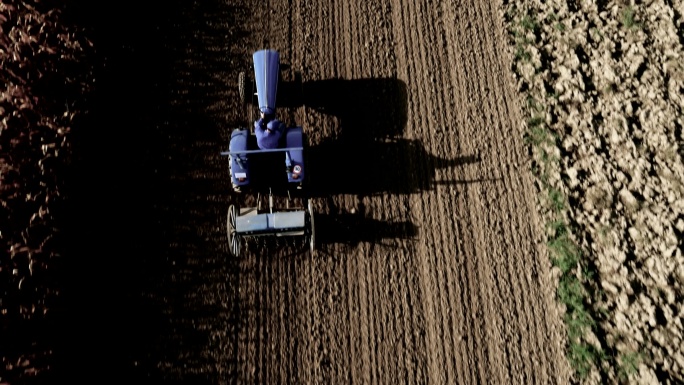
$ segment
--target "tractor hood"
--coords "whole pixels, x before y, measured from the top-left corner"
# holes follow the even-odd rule
[[[260,111],[266,114],[275,114],[277,89],[279,77],[279,53],[274,50],[260,50],[253,53],[253,58],[258,100]]]

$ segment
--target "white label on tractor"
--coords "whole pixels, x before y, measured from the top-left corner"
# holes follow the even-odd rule
[[[293,172],[296,173],[300,173],[301,171],[301,166],[299,165],[295,165]]]
[[[235,177],[238,178],[246,178],[246,173],[235,173]]]

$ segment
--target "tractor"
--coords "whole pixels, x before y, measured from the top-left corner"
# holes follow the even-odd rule
[[[269,237],[301,237],[312,253],[315,247],[314,213],[311,200],[307,197],[306,137],[301,126],[288,127],[276,120],[276,100],[280,78],[280,55],[276,50],[264,49],[252,53],[254,78],[250,80],[246,72],[240,72],[238,76],[238,89],[242,100],[250,109],[256,104],[261,118],[248,128],[238,128],[232,131],[228,150],[220,153],[228,158],[232,189],[239,194],[256,194],[256,203],[251,207],[240,207],[236,203],[229,205],[227,219],[227,231],[230,253],[239,258],[245,243]],[[266,128],[265,120],[280,123],[274,129]],[[261,141],[267,135],[278,135],[267,143]],[[279,206],[273,202],[283,200],[285,204]],[[268,208],[261,201],[267,197]]]

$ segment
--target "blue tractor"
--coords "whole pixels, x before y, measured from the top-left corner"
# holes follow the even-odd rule
[[[234,204],[228,209],[227,228],[230,252],[235,256],[239,256],[244,242],[265,237],[286,237],[295,236],[302,237],[313,253],[315,243],[313,210],[311,202],[306,196],[306,184],[307,168],[305,164],[306,138],[301,126],[287,127],[276,119],[276,99],[280,77],[280,54],[274,50],[265,49],[253,52],[254,79],[249,81],[245,72],[240,73],[238,79],[238,88],[242,99],[251,107],[256,101],[260,117],[251,128],[236,128],[231,135],[229,150],[220,154],[229,158],[229,168],[232,187],[236,193],[251,192],[256,193],[256,207],[241,208]],[[281,208],[274,207],[274,192],[284,192],[285,207]],[[268,208],[262,208],[261,198],[268,194]],[[299,207],[292,207],[293,195],[302,203]]]

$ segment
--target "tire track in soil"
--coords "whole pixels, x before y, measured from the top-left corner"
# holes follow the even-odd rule
[[[512,288],[512,295],[503,297],[503,300],[515,300],[514,304],[506,306],[497,306],[492,309],[510,309],[519,326],[512,334],[519,336],[525,336],[519,331],[531,327],[530,340],[519,339],[521,352],[532,352],[532,358],[526,357],[524,365],[530,369],[521,372],[535,374],[533,366],[536,361],[543,361],[544,357],[534,357],[534,350],[530,346],[542,346],[535,315],[544,307],[538,301],[551,303],[553,296],[543,290],[537,294],[540,298],[530,297],[534,289],[529,282],[531,271],[536,270],[534,261],[529,261],[524,255],[534,255],[534,249],[524,245],[508,244],[508,250],[523,249],[515,253],[505,252],[505,239],[519,241],[521,230],[504,234],[503,242],[495,243],[490,242],[499,238],[496,234],[487,235],[487,231],[477,232],[483,236],[478,240],[479,246],[476,250],[492,249],[493,255],[489,263],[480,264],[487,268],[480,273],[487,275],[480,280],[484,283],[504,281],[498,284],[499,288]],[[511,174],[504,174],[503,178],[504,184],[494,183],[491,189],[478,191],[476,197],[483,208],[488,207],[489,215],[482,215],[484,210],[470,210],[475,223],[493,222],[493,224],[501,223],[501,219],[497,218],[497,212],[533,212],[534,206],[528,200],[522,208],[518,208],[517,202],[523,200],[515,196],[521,194],[511,187],[520,186],[520,181],[511,178]],[[498,93],[494,93],[480,101],[476,100],[474,105],[486,107],[473,114],[481,132],[481,127],[499,127],[509,130],[507,136],[516,137],[515,133],[510,131],[516,121],[506,106],[506,99],[499,98],[497,105],[489,103]],[[492,53],[498,51],[496,49],[492,51],[477,52],[464,63],[472,63],[471,68],[492,68],[491,73],[474,86],[465,89],[495,90],[500,89],[510,98],[514,94],[503,84],[497,84],[496,79],[506,78],[504,72]],[[493,44],[497,41],[487,34],[483,34],[483,40],[479,35],[471,32],[482,29],[489,23],[478,24],[478,21],[489,19],[495,20],[492,10],[485,3],[477,7],[464,7],[485,14],[487,18],[476,15],[464,15],[469,24],[462,29],[455,28],[456,31],[463,31],[463,40],[477,38],[468,45],[473,47],[497,47]],[[497,341],[495,348],[501,349],[501,328],[494,325],[487,331],[490,341]],[[516,381],[548,383],[546,371],[541,370],[542,378],[520,378]],[[505,151],[496,151],[500,154],[515,151],[514,155],[519,161],[523,159],[520,151],[522,147],[518,144],[517,149],[504,148]],[[490,286],[488,297],[499,303],[496,295],[497,290]],[[528,231],[528,237],[532,237],[535,231],[541,231],[528,226],[517,227]],[[490,175],[500,174],[498,162],[495,167],[490,167]],[[504,357],[516,356],[517,350],[506,349]],[[509,118],[501,124],[490,117],[495,116],[507,117]],[[501,263],[507,254],[516,258],[509,263]],[[519,361],[512,371],[509,363],[509,372],[514,374],[521,365]],[[502,313],[503,325],[512,325],[506,319],[508,315]],[[507,277],[502,277],[497,274],[504,271],[510,272]],[[545,369],[555,363],[549,361],[548,365],[542,365],[538,368]],[[473,132],[479,131],[475,126],[466,124],[468,128],[473,127]],[[465,8],[457,5],[450,9],[460,9]],[[466,27],[474,23],[473,31]],[[470,93],[462,97],[473,98]],[[506,200],[499,200],[507,196],[512,196]],[[491,356],[500,356],[500,351]],[[466,79],[477,79],[468,75]],[[512,220],[520,220],[515,215]],[[484,136],[478,133],[479,138]],[[500,46],[498,50],[504,50]]]
[[[251,250],[245,251],[239,274],[241,291],[238,300],[243,308],[250,309],[240,324],[240,332],[244,337],[240,338],[239,365],[236,378],[239,383],[292,383],[298,369],[293,359],[296,340],[290,336],[291,325],[296,322],[296,309],[302,308],[294,305],[292,293],[296,293],[297,288],[293,287],[296,262],[287,258],[263,258]],[[245,48],[248,52],[245,56],[246,63],[243,70],[250,71],[251,53],[265,43],[270,46],[291,46],[287,41],[291,34],[291,19],[279,19],[273,15],[288,15],[289,11],[282,2],[267,2],[262,2],[256,7],[252,4],[252,21],[259,21],[251,26],[252,34],[251,44]],[[284,62],[287,61],[288,51],[280,49]],[[264,248],[260,251],[265,255],[273,253],[269,248]],[[290,116],[279,117],[286,121]],[[282,322],[287,318],[291,322]],[[279,365],[271,364],[278,361]]]
[[[429,48],[435,46],[438,36],[435,30],[435,24],[423,22],[430,19],[437,20],[434,15],[428,14],[434,10],[425,3],[412,2],[405,5],[402,16],[409,19],[403,23],[416,27],[408,29],[410,41],[406,43],[412,56],[419,59],[413,61],[411,56],[407,57],[407,63],[415,62],[412,73],[408,78],[414,81],[412,85],[414,100],[410,105],[415,108],[413,113],[417,138],[428,137],[435,133],[428,127],[434,127],[436,132],[441,127],[447,127],[441,118],[443,114],[444,96],[437,85],[443,83],[442,72],[433,70],[437,68],[437,51]],[[421,284],[424,292],[423,307],[426,316],[428,375],[430,382],[447,383],[454,380],[454,368],[450,359],[452,348],[449,344],[450,339],[443,327],[445,321],[439,322],[438,316],[446,317],[450,308],[448,293],[442,293],[443,283],[443,265],[439,254],[444,255],[440,249],[426,253],[424,249],[416,254],[421,267]],[[442,215],[454,211],[451,206],[439,207],[442,202],[428,191],[423,196],[420,204],[423,214],[427,216],[425,223],[444,224]],[[440,244],[441,234],[436,227],[433,232],[427,234],[428,242],[424,246]],[[438,203],[437,208],[433,207],[430,202]],[[421,134],[424,129],[428,135]]]
[[[425,383],[428,375],[428,360],[427,355],[429,350],[426,346],[426,312],[420,310],[424,305],[422,298],[431,295],[420,286],[419,270],[419,259],[414,246],[402,257],[400,265],[409,267],[402,272],[401,276],[406,277],[404,291],[411,297],[407,299],[408,306],[406,306],[408,315],[404,320],[404,327],[405,341],[410,336],[409,342],[405,342],[408,347],[406,355],[413,358],[405,365],[406,374],[405,378],[409,379],[409,383]],[[420,44],[414,44],[414,37],[411,33],[410,23],[404,19],[411,14],[404,4],[389,4],[389,19],[393,38],[392,43],[395,48],[392,56],[397,77],[405,80],[407,84],[411,85],[416,68],[413,60],[408,60],[409,53]],[[417,117],[423,116],[413,111],[416,105],[411,103],[408,107],[407,115]],[[405,203],[412,207],[416,207],[414,196]],[[414,167],[411,172],[416,174],[424,167]],[[407,216],[412,219],[416,218],[416,214],[411,213]],[[417,225],[423,232],[424,226]],[[417,163],[424,161],[413,159]],[[420,243],[426,243],[425,239]]]
[[[490,262],[480,256],[482,246],[480,237],[481,225],[479,217],[473,219],[471,205],[476,204],[480,210],[484,207],[471,192],[478,187],[468,187],[458,197],[458,210],[467,214],[460,219],[463,225],[458,228],[457,232],[463,239],[470,240],[466,247],[460,250],[460,254],[473,256],[466,259],[463,281],[468,282],[466,293],[475,293],[476,302],[473,307],[464,313],[468,327],[476,333],[475,338],[469,338],[468,350],[464,353],[468,356],[475,355],[477,372],[470,374],[471,379],[477,379],[478,382],[485,383],[492,378],[498,378],[503,382],[509,382],[509,378],[502,377],[501,368],[490,361],[492,355],[500,356],[502,352],[495,350],[498,346],[490,346],[494,339],[486,337],[488,316],[492,313],[492,304],[486,300],[494,298],[489,287],[490,279],[488,266]],[[457,113],[454,117],[458,131],[459,142],[453,150],[479,149],[472,144],[467,136],[468,128],[473,126],[473,120],[480,118],[478,110],[470,116],[462,111],[472,110],[473,88],[469,81],[480,74],[470,69],[485,68],[472,63],[473,47],[481,47],[481,40],[479,35],[464,34],[467,38],[450,34],[450,25],[444,32],[458,54],[451,56],[456,64],[457,73],[450,75],[459,93],[452,102]],[[450,7],[444,5],[444,11],[449,15],[451,8],[464,9],[464,19],[471,23],[479,22],[469,5],[455,4]],[[472,173],[463,172],[463,177],[482,177],[481,173]],[[469,25],[457,25],[453,29],[458,30]],[[477,26],[468,32],[478,31]],[[480,346],[480,341],[490,341]],[[453,47],[447,44],[447,52]],[[445,20],[453,20],[446,15]],[[487,375],[492,372],[496,375]],[[488,126],[478,125],[483,128]],[[474,366],[467,363],[468,367]]]

